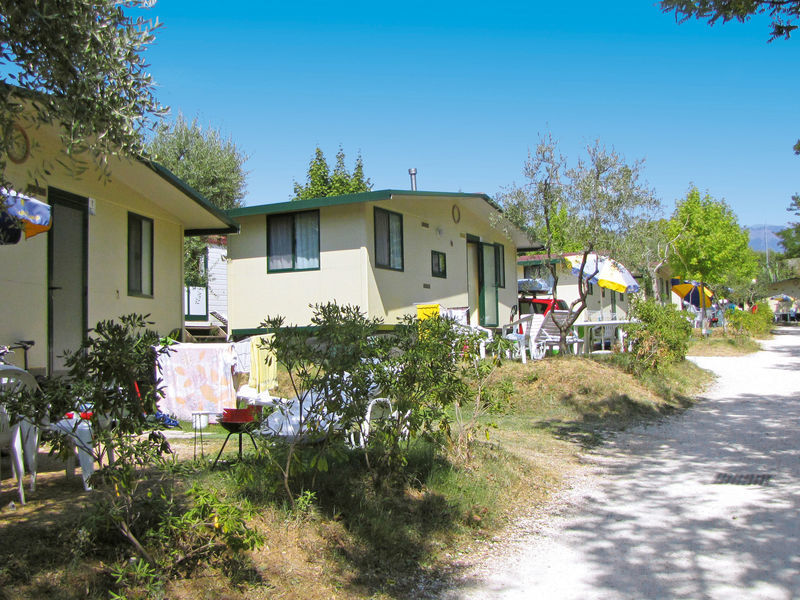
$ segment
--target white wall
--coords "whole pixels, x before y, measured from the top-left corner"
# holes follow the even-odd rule
[[[320,211],[320,270],[267,274],[266,245],[266,214],[240,217],[241,234],[228,236],[229,266],[229,304],[230,326],[232,330],[256,329],[267,315],[284,315],[290,324],[304,325],[310,323],[311,311],[308,304],[335,301],[340,304],[357,304],[371,317],[379,317],[388,323],[396,323],[404,314],[416,314],[414,303],[438,303],[445,307],[467,307],[466,234],[478,235],[484,242],[501,243],[505,246],[506,287],[499,290],[499,312],[501,324],[507,321],[512,307],[516,302],[515,247],[500,231],[470,209],[469,204],[453,198],[412,198],[322,207]],[[377,206],[403,215],[404,270],[398,271],[374,267],[374,210]],[[447,279],[437,278],[431,275],[431,250],[446,253]],[[460,204],[461,220],[455,224],[452,214],[452,204]]]
[[[96,214],[88,216],[88,295],[87,302],[88,324],[90,328],[100,320],[115,318],[133,312],[149,315],[155,329],[165,335],[182,324],[182,224],[155,199],[151,200],[115,179],[113,169],[110,178],[102,177],[92,168],[80,175],[65,168],[55,160],[60,157],[60,142],[53,132],[44,127],[37,129],[32,127],[27,129],[35,154],[22,165],[8,164],[5,176],[18,191],[25,191],[36,180],[36,185],[44,190],[50,186],[85,197],[93,197],[96,202]],[[47,275],[48,232],[13,246],[0,246],[0,285],[3,301],[0,305],[0,345],[31,338],[36,344],[29,354],[30,368],[41,372],[46,368],[48,356],[47,337],[48,308]],[[154,250],[153,265],[154,293],[152,298],[140,298],[127,295],[127,228],[128,210],[154,220]],[[49,173],[35,169],[46,163]],[[46,192],[38,198],[47,201]]]
[[[226,316],[228,312],[228,292],[227,269],[227,248],[224,246],[214,245],[210,245],[208,249],[208,300],[209,312],[214,311]],[[212,322],[218,321],[211,317]]]
[[[267,273],[266,242],[266,214],[239,218],[242,233],[228,236],[228,303],[230,330],[256,329],[267,316],[284,316],[287,324],[308,325],[312,314],[310,304],[335,301],[339,304],[353,304],[364,307],[368,304],[363,273],[363,261],[364,229],[358,205],[342,205],[320,209],[320,270]]]
[[[367,224],[368,243],[367,248],[370,264],[374,264],[374,240],[373,215],[375,206],[403,214],[404,233],[404,272],[375,268],[370,271],[370,310],[372,316],[380,316],[390,323],[395,322],[405,314],[416,314],[413,303],[438,303],[446,308],[465,307],[469,305],[467,289],[467,234],[480,237],[482,242],[503,244],[505,252],[506,287],[499,289],[499,324],[507,322],[512,306],[516,304],[516,247],[500,230],[493,227],[487,220],[470,209],[470,203],[482,200],[439,197],[430,199],[413,197],[397,201],[384,201],[365,205],[365,220]],[[447,279],[431,277],[431,250],[446,253]],[[455,224],[453,217],[453,205],[459,206],[460,220]]]

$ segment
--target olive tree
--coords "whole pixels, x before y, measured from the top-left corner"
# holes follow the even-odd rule
[[[224,210],[240,207],[246,191],[246,172],[243,167],[248,158],[236,145],[230,137],[225,138],[219,130],[209,127],[203,129],[196,118],[189,122],[179,113],[174,123],[161,123],[147,146],[147,152],[155,160],[168,168],[194,189],[202,194],[215,207]],[[185,285],[206,285],[207,275],[200,265],[206,254],[207,236],[185,237],[184,244],[184,271]]]
[[[704,19],[711,25],[721,20],[723,24],[732,21],[746,22],[754,15],[765,14],[770,17],[771,36],[769,42],[779,38],[788,39],[794,30],[798,27],[794,22],[800,18],[800,0],[662,0],[660,4],[663,12],[674,12],[677,20],[683,22],[691,18]]]
[[[535,151],[529,155],[524,168],[526,183],[521,186],[513,186],[499,195],[500,202],[512,222],[543,243],[554,282],[552,293],[557,298],[558,264],[548,259],[569,252],[582,252],[578,281],[578,298],[571,303],[567,318],[556,321],[561,334],[560,351],[567,352],[566,338],[578,317],[586,307],[588,280],[596,274],[586,272],[588,255],[597,250],[614,258],[623,253],[631,233],[644,222],[650,221],[660,208],[660,201],[646,184],[640,181],[641,161],[629,164],[615,151],[596,142],[586,148],[587,155],[570,168],[566,166],[567,162],[557,149],[557,143],[550,134],[541,137]]]
[[[143,148],[143,135],[166,110],[155,99],[153,82],[142,53],[154,39],[153,33],[160,25],[141,16],[134,17],[129,14],[133,9],[145,8],[153,3],[146,0],[42,0],[38,1],[0,0],[0,142],[0,171],[5,171],[6,152],[12,142],[13,123],[19,118],[23,108],[22,99],[30,100],[33,108],[32,119],[37,123],[61,124],[61,135],[66,151],[74,160],[75,170],[85,169],[88,159],[105,169],[109,155],[138,154]]]

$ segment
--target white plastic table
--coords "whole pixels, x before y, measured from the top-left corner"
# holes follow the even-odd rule
[[[93,442],[92,429],[89,421],[80,417],[78,412],[74,412],[72,418],[65,418],[51,424],[50,428],[65,434],[69,437],[76,447],[85,491],[91,490],[89,480],[94,471],[95,458],[93,452]],[[69,458],[67,465],[67,472],[69,476],[74,476],[74,458]]]
[[[608,326],[613,326],[616,331],[616,335],[622,347],[623,345],[623,333],[620,326],[632,323],[634,321],[621,319],[609,319],[611,320],[589,321],[582,321],[574,323],[574,327],[584,327],[584,345],[583,343],[584,353],[587,355],[591,353],[591,347],[592,337],[591,332],[593,327]]]

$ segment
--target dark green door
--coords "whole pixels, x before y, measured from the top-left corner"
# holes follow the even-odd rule
[[[52,226],[48,235],[48,373],[53,374],[63,373],[65,369],[63,355],[65,351],[76,351],[80,346],[87,332],[88,202],[86,198],[52,188],[48,189],[48,200],[52,207]]]

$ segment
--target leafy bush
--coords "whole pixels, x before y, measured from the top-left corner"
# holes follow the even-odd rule
[[[494,422],[485,423],[484,417],[503,413],[509,408],[512,398],[516,391],[513,380],[509,377],[491,383],[492,376],[502,363],[502,358],[511,347],[513,343],[497,335],[486,346],[487,358],[479,359],[479,345],[482,340],[479,333],[465,335],[465,345],[463,349],[461,365],[461,380],[467,384],[464,394],[453,403],[454,422],[450,430],[451,455],[459,461],[471,462],[473,443],[479,431],[483,430],[487,440],[489,439],[489,430],[497,426]]]
[[[298,435],[289,439],[285,453],[273,451],[269,446],[280,441],[270,441],[262,450],[263,455],[281,472],[284,490],[294,509],[296,495],[292,487],[294,479],[309,472],[326,471],[329,467],[329,460],[343,444],[349,432],[366,413],[370,392],[374,386],[373,371],[380,358],[380,346],[375,340],[381,320],[368,318],[355,306],[339,306],[334,303],[313,305],[312,331],[305,327],[285,326],[283,316],[269,317],[260,325],[275,332],[263,343],[286,369],[299,409]],[[310,451],[304,444],[310,441],[316,442]]]
[[[410,442],[420,437],[432,438],[443,442],[450,431],[447,416],[448,407],[468,397],[469,389],[461,369],[462,350],[469,353],[470,341],[447,319],[437,317],[418,320],[414,317],[406,317],[390,336],[386,337],[382,346],[381,359],[374,370],[375,381],[381,394],[391,400],[394,410],[390,418],[379,423],[369,444],[378,465],[393,475],[398,475],[406,460],[405,454]]]
[[[772,328],[773,322],[773,313],[766,302],[761,301],[757,303],[755,313],[750,310],[728,312],[726,316],[728,324],[737,335],[760,336],[768,334]]]
[[[271,459],[282,474],[284,492],[294,508],[298,481],[313,484],[313,473],[324,472],[341,459],[345,443],[354,431],[363,435],[362,426],[370,400],[377,395],[390,401],[393,409],[385,417],[372,423],[364,456],[368,468],[383,481],[401,480],[409,444],[422,437],[444,439],[450,431],[447,415],[448,407],[466,397],[469,391],[462,366],[476,345],[447,319],[435,318],[420,320],[409,316],[387,333],[380,332],[381,320],[365,318],[357,306],[313,305],[312,329],[285,326],[283,317],[268,318],[261,324],[275,332],[266,344],[287,371],[295,394],[302,406],[300,428],[304,435],[288,441],[285,453],[269,441],[262,450],[264,458]],[[299,442],[317,441],[311,448]],[[335,415],[336,426],[332,426],[331,415]],[[310,473],[311,483],[304,476]]]
[[[639,299],[632,304],[632,315],[638,322],[631,324],[627,328],[639,368],[656,369],[664,365],[685,359],[692,330],[691,326],[683,314],[671,304],[664,305],[652,299],[645,300]]]
[[[86,413],[92,429],[94,458],[104,467],[91,478],[97,492],[96,500],[104,506],[102,513],[112,527],[133,545],[139,555],[151,565],[155,565],[153,558],[141,544],[134,532],[141,517],[139,509],[142,492],[140,486],[144,480],[143,468],[162,465],[170,450],[168,442],[160,431],[151,431],[145,415],[156,413],[158,399],[164,395],[155,368],[157,354],[168,351],[160,347],[159,335],[148,328],[147,316],[132,314],[120,317],[118,321],[111,320],[99,322],[76,352],[67,354],[65,363],[69,370],[69,379],[52,382],[45,387],[46,396],[53,407],[58,407],[56,415],[64,414],[65,398],[71,399],[69,410]],[[65,433],[59,433],[54,446],[64,448],[68,441]]]

